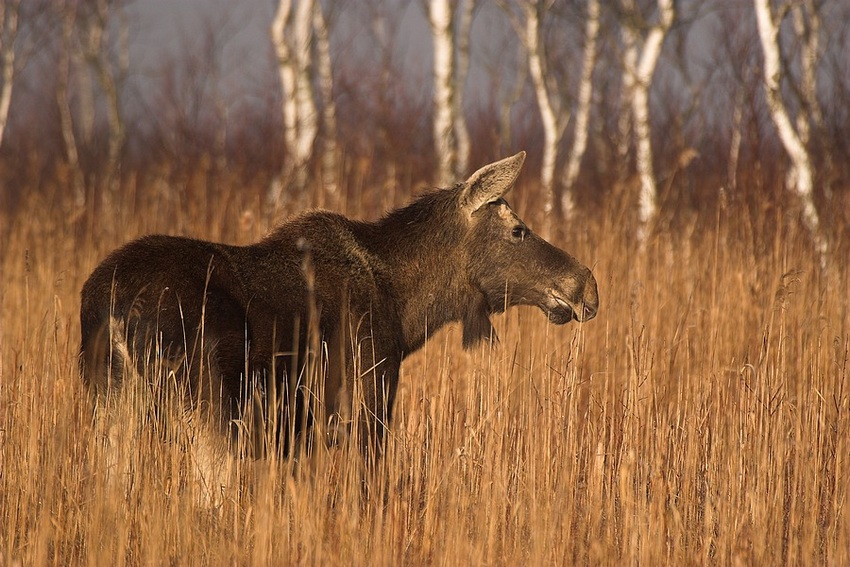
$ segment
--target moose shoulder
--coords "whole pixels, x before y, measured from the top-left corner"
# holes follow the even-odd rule
[[[597,315],[597,283],[587,267],[530,231],[502,198],[516,179],[526,156],[523,152],[484,167],[454,187],[432,192],[374,222],[359,222],[330,212],[310,212],[283,223],[260,242],[242,247],[160,235],[141,238],[112,253],[96,268],[83,287],[81,307],[81,363],[84,379],[99,393],[120,386],[128,366],[142,371],[156,357],[166,361],[194,396],[207,397],[226,424],[244,410],[249,388],[281,392],[287,415],[301,416],[290,433],[309,426],[318,409],[326,416],[350,416],[353,390],[361,394],[369,439],[378,442],[391,415],[402,359],[423,345],[427,334],[454,320],[462,323],[464,347],[493,335],[489,315],[518,304],[537,305],[552,322],[586,321]],[[326,369],[318,398],[295,381],[309,360],[319,360]]]

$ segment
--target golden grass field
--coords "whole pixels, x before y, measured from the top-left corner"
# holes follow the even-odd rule
[[[783,204],[723,203],[716,211],[684,212],[663,221],[643,252],[634,244],[630,210],[616,198],[584,213],[554,241],[593,268],[599,284],[600,316],[585,325],[551,326],[538,310],[521,308],[494,318],[501,345],[462,351],[457,327],[441,331],[402,365],[402,382],[384,458],[376,471],[366,471],[355,449],[321,447],[299,462],[222,458],[216,462],[191,421],[181,441],[168,442],[145,418],[145,397],[123,396],[112,422],[92,418],[93,402],[77,374],[79,291],[86,277],[108,251],[141,234],[157,231],[244,244],[258,238],[270,226],[259,200],[230,190],[194,199],[153,191],[117,202],[113,208],[74,214],[61,193],[33,195],[15,214],[0,219],[0,565],[550,565],[595,564],[850,565],[850,257],[848,197],[836,198],[830,257],[822,270],[809,237]],[[521,184],[511,197],[515,207],[536,228],[528,189]]]

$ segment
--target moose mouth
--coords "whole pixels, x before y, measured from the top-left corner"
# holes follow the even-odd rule
[[[573,320],[580,322],[593,318],[588,309],[584,307],[583,303],[577,306],[556,294],[553,290],[549,290],[547,295],[549,300],[544,310],[550,322],[558,325],[562,325],[568,323]],[[579,316],[579,309],[583,309],[585,313],[584,317]]]
[[[562,325],[572,321],[575,317],[575,311],[566,301],[551,294],[550,297],[554,302],[555,305],[547,309],[547,316],[550,322],[558,325]]]

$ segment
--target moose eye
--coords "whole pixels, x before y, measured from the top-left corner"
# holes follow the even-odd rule
[[[526,230],[524,226],[518,225],[512,229],[512,237],[516,239],[524,239],[524,238],[526,234]]]

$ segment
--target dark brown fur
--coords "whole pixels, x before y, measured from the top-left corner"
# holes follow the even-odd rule
[[[318,344],[310,344],[311,336],[324,341],[324,415],[350,415],[350,394],[357,385],[364,399],[369,439],[379,441],[392,410],[402,359],[422,346],[428,334],[453,321],[462,322],[464,347],[493,336],[489,316],[515,304],[538,305],[555,324],[592,319],[598,308],[596,282],[589,269],[528,230],[501,197],[517,178],[525,152],[485,167],[452,188],[432,192],[376,222],[359,222],[331,212],[310,212],[282,224],[257,244],[242,247],[161,235],[143,237],[113,252],[97,267],[82,289],[81,321],[82,337],[81,356],[84,379],[100,393],[120,384],[125,356],[134,358],[140,371],[156,354],[170,361],[197,398],[209,399],[227,422],[240,414],[251,388],[276,389],[284,400],[292,398],[294,379]],[[294,405],[295,433],[306,423],[304,390],[296,388]],[[319,321],[315,333],[307,333],[312,321]]]

